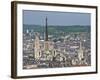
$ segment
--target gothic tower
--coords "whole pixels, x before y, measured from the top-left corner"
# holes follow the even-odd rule
[[[39,59],[40,55],[40,42],[39,37],[39,33],[35,33],[35,39],[34,44],[35,48],[34,49],[35,55],[35,59]]]
[[[78,57],[80,61],[84,58],[83,56],[83,52],[82,43],[80,40],[80,45],[79,50]]]
[[[45,23],[46,21],[45,30],[45,41],[44,46],[45,50],[48,50],[49,49],[49,45],[48,36],[48,27],[47,18],[46,16]]]

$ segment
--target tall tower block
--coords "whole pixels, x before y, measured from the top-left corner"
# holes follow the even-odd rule
[[[40,55],[40,42],[39,37],[39,33],[35,33],[35,39],[34,43],[35,47],[34,49],[35,55],[35,59],[39,59]]]

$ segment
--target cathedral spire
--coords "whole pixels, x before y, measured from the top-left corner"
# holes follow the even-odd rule
[[[46,21],[45,30],[45,41],[48,41],[48,26],[47,28],[48,25],[47,20],[47,16],[45,20]]]

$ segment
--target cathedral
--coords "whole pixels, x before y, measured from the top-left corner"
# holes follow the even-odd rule
[[[57,48],[54,48],[54,44],[56,44],[54,42],[49,40],[48,37],[48,21],[47,23],[48,20],[46,16],[45,23],[45,34],[44,41],[41,42],[40,39],[40,35],[37,31],[35,34],[34,47],[34,56],[35,60],[41,61],[45,60],[43,61],[53,61],[53,60],[55,57],[56,61],[62,62],[63,61],[68,62],[64,64],[68,64],[67,63],[74,65],[80,65],[84,63],[82,63],[82,59],[84,59],[84,57],[83,52],[84,54],[82,46],[82,42],[80,40],[80,44],[78,52],[77,58],[73,59],[71,59],[71,63],[69,63],[69,62],[68,58],[69,60],[68,55],[70,58],[70,54],[67,54],[67,51],[65,49],[61,50],[60,48],[61,48],[60,46],[59,49],[55,49]],[[65,45],[65,41],[64,39],[64,43]]]
[[[48,27],[46,26],[48,26],[47,22],[47,18],[46,16],[45,23],[46,21],[45,30],[45,39],[43,43],[44,48],[43,46],[42,48],[40,42],[39,37],[39,33],[37,31],[35,34],[35,39],[34,43],[35,47],[34,46],[35,59],[38,60],[42,58],[40,57],[44,55],[46,59],[47,60],[51,59],[52,60],[53,55],[54,57],[54,53],[56,53],[53,47],[53,42],[48,40]],[[44,53],[44,54],[43,55],[43,53]]]

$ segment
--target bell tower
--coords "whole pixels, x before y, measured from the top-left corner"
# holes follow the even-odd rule
[[[34,44],[35,46],[34,50],[35,54],[35,59],[39,59],[40,55],[40,42],[39,37],[39,33],[35,33],[35,40]]]
[[[80,41],[79,51],[78,56],[79,60],[81,61],[84,57],[83,58],[83,53],[82,42]]]

